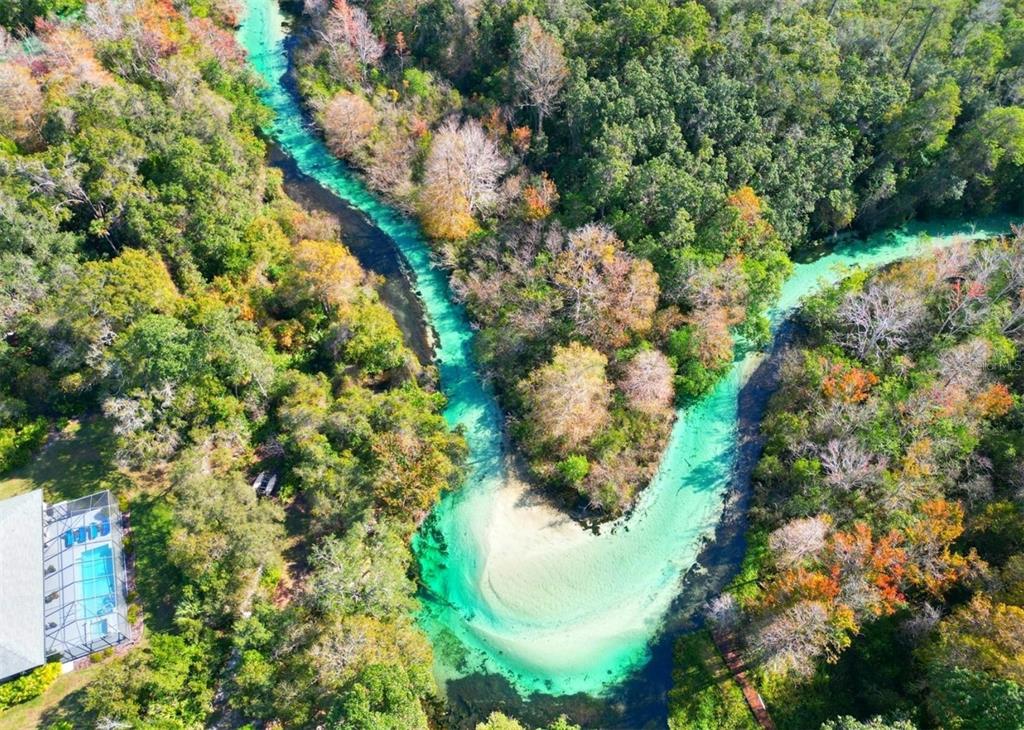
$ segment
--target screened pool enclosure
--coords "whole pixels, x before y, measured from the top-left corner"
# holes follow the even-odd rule
[[[44,512],[43,547],[44,581],[44,627],[46,656],[60,655],[63,661],[70,661],[115,645],[129,638],[131,633],[127,615],[125,568],[122,546],[122,529],[121,516],[114,499],[108,490],[81,498],[47,506]]]

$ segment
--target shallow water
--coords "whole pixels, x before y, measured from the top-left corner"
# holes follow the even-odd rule
[[[478,673],[504,675],[522,694],[601,694],[642,666],[685,575],[718,522],[736,459],[739,392],[758,360],[755,354],[742,355],[708,396],[680,411],[657,474],[631,514],[592,533],[527,493],[505,473],[500,411],[490,391],[475,373],[472,355],[472,330],[462,308],[452,302],[444,273],[432,264],[427,243],[413,221],[374,197],[347,167],[333,158],[314,132],[308,128],[299,103],[282,78],[288,69],[282,17],[275,0],[247,0],[248,12],[238,37],[267,85],[263,98],[278,116],[268,132],[303,172],[368,216],[376,226],[393,239],[415,275],[416,289],[437,336],[436,353],[442,388],[449,400],[445,415],[450,424],[464,428],[472,459],[464,489],[443,498],[414,541],[424,587],[422,624],[433,640],[440,680]],[[878,266],[963,237],[977,238],[1006,230],[1005,220],[975,225],[968,223],[915,225],[840,244],[816,262],[797,265],[770,316],[776,329],[804,295],[842,277],[842,266]]]

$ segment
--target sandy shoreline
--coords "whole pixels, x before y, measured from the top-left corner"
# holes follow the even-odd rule
[[[453,683],[468,690],[503,674],[503,684],[523,694],[550,693],[534,700],[548,708],[615,687],[604,699],[609,712],[635,688],[637,702],[664,706],[665,671],[648,688],[630,681],[642,667],[662,666],[666,639],[680,624],[686,595],[706,594],[720,537],[741,540],[749,478],[743,478],[746,422],[752,419],[743,395],[750,391],[745,378],[757,364],[751,357],[737,364],[707,396],[679,413],[656,474],[629,515],[601,526],[596,535],[526,484],[517,465],[503,463],[501,416],[492,394],[474,373],[471,327],[430,258],[429,248],[413,223],[381,203],[310,134],[297,103],[280,84],[282,57],[280,19],[270,14],[264,36],[249,38],[262,57],[272,96],[283,112],[275,123],[278,134],[309,175],[363,211],[395,242],[417,277],[416,289],[438,332],[437,358],[448,403],[445,414],[451,424],[464,427],[475,458],[465,490],[445,497],[424,524],[417,552],[424,589],[422,622],[431,634],[440,661],[453,660],[452,670],[475,675]],[[802,265],[786,283],[778,308],[786,310],[835,264],[879,264],[921,247],[921,235],[907,231],[825,257],[820,264]],[[740,553],[727,549],[720,565],[723,575],[734,569]],[[475,704],[496,698],[485,693],[467,697]]]

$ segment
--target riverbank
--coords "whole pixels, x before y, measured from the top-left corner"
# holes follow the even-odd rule
[[[745,365],[749,374],[739,396],[738,447],[734,477],[722,498],[722,515],[713,533],[705,538],[694,563],[681,578],[679,592],[665,616],[662,629],[650,645],[650,658],[612,691],[597,701],[586,693],[559,697],[536,693],[524,699],[513,684],[500,675],[476,675],[448,682],[446,690],[455,727],[469,730],[494,707],[501,707],[523,721],[541,726],[565,712],[585,726],[621,730],[641,730],[665,727],[668,715],[668,692],[672,686],[675,646],[680,637],[703,626],[701,610],[708,597],[722,592],[735,579],[746,552],[748,523],[746,517],[751,495],[751,477],[763,448],[758,427],[779,378],[781,364],[797,333],[791,319],[781,325],[770,352],[753,356]],[[572,542],[570,523],[556,507],[539,496],[526,483],[510,478],[506,494],[499,500],[520,529],[530,525],[547,534],[546,542],[557,543],[557,536]],[[519,530],[509,524],[502,532],[514,535]]]
[[[473,331],[461,308],[452,302],[442,271],[431,265],[430,249],[412,221],[379,202],[324,146],[304,124],[298,101],[278,86],[267,92],[279,115],[274,132],[297,157],[303,170],[367,213],[394,239],[416,274],[416,287],[438,332],[441,385],[449,399],[448,422],[464,427],[471,448],[470,475],[462,491],[446,495],[416,537],[424,604],[422,623],[432,638],[441,678],[499,675],[521,696],[577,697],[603,695],[610,707],[631,692],[630,682],[661,660],[661,641],[685,622],[675,606],[699,604],[709,591],[703,577],[714,563],[727,575],[743,552],[725,537],[742,534],[743,520],[721,515],[744,514],[744,501],[726,499],[737,483],[735,466],[744,449],[745,391],[759,362],[753,355],[740,359],[706,397],[680,411],[656,475],[629,516],[607,524],[596,535],[507,481],[501,417],[493,397],[476,374],[472,354]],[[813,264],[801,265],[786,284],[772,320],[778,327],[803,295],[840,276],[833,265],[878,265],[921,250],[929,230],[919,226],[842,248]],[[280,19],[263,17],[265,36],[250,37],[269,82],[277,84],[283,71]],[[637,705],[656,706],[665,692],[650,682],[639,682]],[[963,224],[954,230],[936,229],[948,243],[954,234],[983,235]],[[543,699],[549,707],[560,701]]]
[[[343,244],[356,256],[363,268],[381,278],[376,287],[382,301],[394,317],[402,333],[405,342],[414,352],[422,365],[431,365],[435,357],[436,333],[429,324],[421,301],[416,295],[411,273],[393,240],[385,235],[362,214],[300,170],[296,162],[272,140],[268,146],[268,163],[283,172],[285,192],[307,210],[326,213],[338,224]]]

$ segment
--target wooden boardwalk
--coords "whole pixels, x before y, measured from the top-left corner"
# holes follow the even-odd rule
[[[747,703],[758,724],[765,730],[777,730],[768,712],[767,707],[748,676],[741,652],[737,648],[735,640],[727,634],[716,630],[712,630],[713,640],[725,663],[742,692]]]

